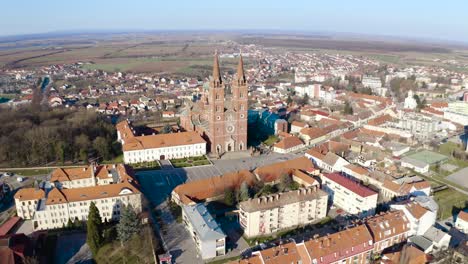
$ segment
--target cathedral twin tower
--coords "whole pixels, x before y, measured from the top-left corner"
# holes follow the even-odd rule
[[[220,155],[227,152],[242,151],[247,151],[247,121],[248,99],[248,89],[245,76],[242,56],[239,57],[239,62],[237,68],[237,73],[234,77],[231,83],[230,88],[231,93],[226,93],[226,85],[221,77],[219,65],[219,59],[216,52],[214,59],[212,76],[209,81],[208,91],[204,91],[201,102],[191,106],[187,111],[186,114],[181,116],[181,123],[186,129],[198,131],[208,142],[208,151],[214,154]]]

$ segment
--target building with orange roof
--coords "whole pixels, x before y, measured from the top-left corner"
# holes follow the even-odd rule
[[[395,251],[383,254],[382,259],[380,263],[385,264],[424,264],[428,263],[428,259],[427,255],[416,247],[411,245],[405,245],[402,249]]]
[[[307,173],[311,174],[315,173],[317,169],[315,167],[313,163],[306,157],[301,157],[289,160],[272,164],[257,168],[254,172],[258,180],[262,181],[266,183],[277,182],[283,174],[291,175],[296,170],[300,170]]]
[[[201,156],[206,154],[207,143],[196,131],[151,135],[145,135],[137,136],[131,124],[127,121],[122,121],[116,125],[118,136],[118,141],[122,143],[122,148],[124,155],[124,163],[134,163],[168,159],[192,157],[197,156]]]
[[[455,227],[460,230],[466,234],[468,234],[468,212],[466,212],[462,210],[463,211],[460,211],[455,222]]]
[[[24,188],[19,190],[15,195],[15,200],[18,216],[24,219],[28,219],[32,220],[34,230],[40,230],[57,228],[61,228],[66,225],[69,220],[76,221],[80,221],[87,220],[89,206],[93,201],[98,208],[103,221],[118,220],[123,206],[131,205],[138,214],[142,209],[142,199],[138,183],[133,177],[133,172],[122,164],[109,165],[82,167],[77,169],[61,168],[56,169],[52,174],[51,179],[54,179],[51,189],[44,190],[39,188]],[[82,184],[70,184],[74,181],[86,181]],[[94,171],[94,177],[90,177],[92,171]],[[100,176],[104,180],[99,180]]]
[[[298,137],[294,136],[288,136],[290,137],[285,137],[280,141],[273,146],[273,151],[279,153],[289,153],[300,150],[301,149],[305,147],[304,143]]]
[[[73,168],[58,168],[53,171],[50,176],[50,181],[55,187],[64,188],[72,188],[87,187],[122,182],[132,178],[133,172],[131,168],[123,164],[106,164],[100,165],[92,164],[88,166],[81,166]]]
[[[415,235],[422,236],[429,228],[435,224],[437,214],[437,210],[433,211],[433,209],[427,208],[419,203],[420,202],[413,201],[409,202],[405,202],[397,204],[393,204],[390,206],[392,209],[399,210],[403,211],[410,224],[410,229],[409,236]]]
[[[339,263],[368,263],[370,259],[373,248],[373,239],[369,231],[365,225],[359,225],[339,232],[315,239],[309,240],[305,242],[297,244],[298,251],[306,255],[302,258],[308,260],[302,263],[324,264]]]
[[[304,128],[300,130],[300,132],[299,137],[304,141],[306,145],[311,146],[313,146],[319,143],[324,141],[329,138],[329,136],[326,131],[320,128],[314,127],[310,127],[312,128]]]
[[[177,186],[172,192],[172,198],[178,205],[192,205],[199,202],[215,200],[223,198],[224,194],[227,189],[238,189],[243,182],[245,182],[251,186],[256,182],[256,176],[246,169],[238,172],[227,173],[223,175],[189,182]]]
[[[307,123],[298,121],[293,121],[291,124],[291,129],[290,133],[298,133],[304,128],[306,128],[310,126]]]
[[[419,196],[423,195],[425,196],[429,196],[431,192],[431,187],[430,182],[421,179],[421,180],[413,182],[407,182],[396,180],[384,180],[383,184],[380,187],[380,192],[383,200],[388,201],[394,198],[406,199],[410,196]]]
[[[14,196],[17,213],[18,216],[24,219],[30,219],[33,217],[37,207],[37,205],[40,200],[45,198],[45,194],[44,190],[37,188],[21,188],[16,192]]]
[[[291,264],[296,264],[305,263],[301,256],[295,243],[291,242],[289,243],[283,244],[270,248],[260,251],[253,252],[251,257],[244,259],[228,262],[228,264],[282,264],[286,263]]]
[[[239,203],[240,212],[239,215],[239,222],[244,231],[244,236],[251,237],[269,235],[276,232],[293,227],[302,226],[316,222],[326,217],[327,211],[327,204],[328,196],[325,192],[321,190],[320,190],[317,185],[296,190],[278,193],[247,200]]]
[[[408,220],[403,212],[398,210],[384,213],[366,219],[365,223],[369,230],[373,238],[374,244],[374,253],[377,253],[396,244],[400,243],[406,240],[408,236],[410,229],[410,224]]]

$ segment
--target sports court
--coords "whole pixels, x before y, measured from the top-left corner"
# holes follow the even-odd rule
[[[424,151],[417,152],[409,155],[405,157],[407,157],[432,165],[446,161],[448,158],[447,156],[434,152],[426,150],[422,150]]]

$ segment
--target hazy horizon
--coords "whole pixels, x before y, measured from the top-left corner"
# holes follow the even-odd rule
[[[468,43],[468,20],[464,19],[464,11],[468,10],[468,1],[453,1],[449,4],[433,0],[429,1],[418,0],[409,2],[400,0],[384,3],[367,0],[356,2],[343,2],[335,0],[324,2],[302,1],[251,1],[239,0],[233,3],[178,0],[167,2],[159,2],[147,0],[140,0],[129,2],[121,0],[111,1],[96,1],[85,0],[78,2],[65,2],[53,0],[26,3],[21,1],[3,3],[4,14],[0,19],[0,33],[1,37],[60,32],[127,31],[261,31],[347,33],[374,36],[395,36],[405,38],[461,42]]]

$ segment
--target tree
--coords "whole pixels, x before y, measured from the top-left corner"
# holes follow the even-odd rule
[[[228,188],[225,191],[224,199],[224,203],[229,206],[234,206],[236,202],[235,194],[233,190],[234,189]]]
[[[286,100],[287,105],[290,105],[293,101],[290,95],[289,94]]]
[[[172,128],[171,126],[167,124],[167,126],[166,124],[160,132],[160,134],[167,134],[172,133]]]
[[[55,145],[55,151],[57,160],[62,164],[65,162],[65,153],[67,152],[66,149],[66,143],[63,141],[58,141]]]
[[[279,188],[283,191],[289,188],[293,182],[291,176],[288,174],[282,174],[280,178]]]
[[[98,136],[93,142],[93,147],[104,160],[108,160],[109,159],[111,155],[109,147],[111,146],[104,137],[102,137]]]
[[[94,202],[91,202],[89,209],[87,224],[87,243],[90,248],[90,249],[94,256],[96,255],[99,249],[102,244],[103,239],[102,236],[102,222],[101,217],[99,213],[99,209],[96,206]]]
[[[250,192],[248,184],[245,181],[241,183],[239,194],[240,201],[245,201],[249,199],[250,197]]]
[[[350,101],[346,101],[345,103],[344,110],[344,114],[349,115],[353,115],[353,111],[354,112],[352,107],[350,103],[348,102]]]
[[[305,93],[302,99],[302,103],[300,104],[304,105],[308,103],[309,101],[309,95],[306,93]]]
[[[74,227],[74,225],[71,219],[69,218],[67,222],[66,228],[69,229],[73,229]]]
[[[131,205],[128,205],[123,207],[121,213],[119,222],[117,225],[117,233],[118,239],[121,241],[122,247],[124,242],[128,241],[133,235],[137,234],[140,230],[140,223],[137,215]]]

